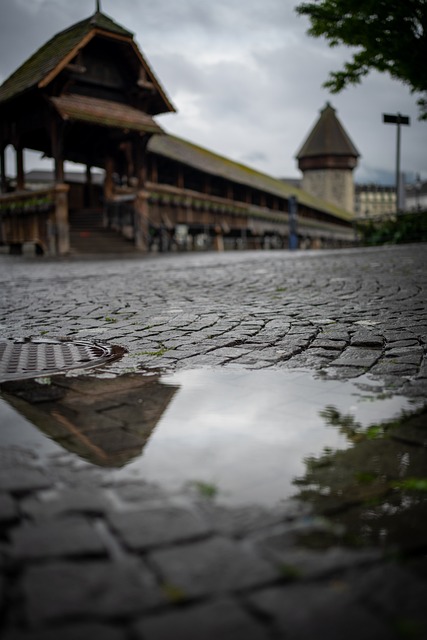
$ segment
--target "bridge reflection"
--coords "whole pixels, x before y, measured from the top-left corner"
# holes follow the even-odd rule
[[[46,384],[31,380],[11,382],[2,385],[2,395],[8,403],[49,437],[69,451],[94,464],[105,467],[122,467],[141,454],[149,438],[179,387],[162,383],[157,376],[144,376],[136,374],[128,374],[119,378],[105,379],[87,377],[71,378],[60,376],[53,378]]]

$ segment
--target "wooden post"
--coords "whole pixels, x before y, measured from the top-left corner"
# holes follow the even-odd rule
[[[184,189],[184,174],[183,169],[181,165],[178,165],[177,174],[177,184],[176,186],[180,189]]]
[[[61,184],[57,184],[55,187],[55,209],[54,232],[56,237],[56,241],[54,244],[54,250],[56,255],[64,255],[68,254],[70,249],[69,240],[68,206],[68,199],[69,185]]]
[[[51,128],[51,134],[52,156],[54,158],[55,166],[55,180],[56,184],[64,184],[64,170],[63,147],[63,124],[57,120],[53,118]]]
[[[91,167],[88,163],[86,166],[86,181],[84,193],[84,206],[87,207],[91,207],[92,203],[92,180]]]
[[[23,147],[19,144],[15,147],[16,151],[16,164],[17,186],[17,191],[25,189],[24,169],[23,154]]]
[[[2,143],[0,151],[0,188],[2,193],[7,193],[7,187],[6,164],[6,146]]]
[[[209,175],[206,175],[205,177],[203,189],[203,192],[208,195],[211,193],[211,180]]]
[[[154,155],[151,158],[151,171],[150,178],[151,182],[156,183],[158,182],[158,170],[157,159]]]
[[[135,218],[134,222],[135,232],[135,247],[141,251],[148,251],[149,245],[149,212],[148,193],[144,190],[139,190],[135,199]]]
[[[146,134],[144,135],[140,135],[134,142],[133,146],[133,150],[135,170],[135,174],[137,178],[137,184],[139,189],[144,189],[147,178],[147,155],[146,151],[148,143],[150,136]]]
[[[113,179],[114,163],[114,159],[109,155],[105,160],[105,168],[104,191],[104,196],[105,200],[112,199],[114,191]]]
[[[224,251],[224,244],[223,231],[221,226],[219,225],[215,225],[214,232],[215,233],[214,240],[214,250],[219,252]]]

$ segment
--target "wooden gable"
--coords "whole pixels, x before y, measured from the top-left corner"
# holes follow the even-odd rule
[[[0,146],[3,150],[8,144],[38,151],[57,160],[58,167],[64,159],[104,167],[106,157],[115,157],[118,163],[135,166],[142,162],[123,161],[123,144],[131,144],[134,154],[141,154],[152,133],[162,133],[162,129],[154,120],[155,115],[175,110],[151,68],[136,44],[131,33],[100,12],[96,12],[93,16],[76,24],[54,36],[7,79],[0,88]]]
[[[132,34],[98,11],[94,16],[75,25],[59,33],[43,46],[0,86],[0,106],[18,98],[23,94],[37,89],[46,91],[50,95],[58,95],[63,92],[74,92],[126,103],[143,110],[152,115],[175,110],[152,70],[133,39]]]

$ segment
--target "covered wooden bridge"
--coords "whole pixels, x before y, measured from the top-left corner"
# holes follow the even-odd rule
[[[287,247],[291,237],[306,246],[339,246],[351,244],[354,240],[350,214],[278,180],[165,133],[155,121],[154,116],[175,110],[130,33],[98,10],[93,16],[74,25],[53,37],[0,86],[0,156],[1,162],[0,243],[19,253],[24,243],[33,243],[40,254],[63,255],[75,250],[82,251],[96,249],[95,235],[108,232],[113,251],[118,240],[130,250],[248,247]],[[49,184],[37,189],[29,189],[25,179],[24,149],[35,150],[54,160],[54,174]],[[85,188],[78,193],[73,183],[67,183],[63,165],[66,160],[83,164],[86,168]],[[11,145],[15,149],[16,180],[8,179],[5,149]],[[103,169],[105,175],[101,193],[94,187],[93,168]],[[291,211],[298,209],[297,223]]]

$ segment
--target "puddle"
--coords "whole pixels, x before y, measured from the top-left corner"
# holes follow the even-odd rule
[[[360,479],[360,484],[371,489],[381,471],[378,467],[357,471],[360,456],[375,460],[381,453],[377,450],[358,453],[360,446],[375,442],[383,435],[382,423],[400,415],[402,410],[414,411],[414,402],[400,396],[384,397],[379,386],[365,378],[347,382],[318,379],[304,371],[235,371],[203,369],[159,377],[134,374],[112,379],[58,377],[40,381],[9,382],[2,386],[1,417],[1,446],[27,447],[43,458],[64,449],[95,465],[101,466],[115,479],[144,479],[174,493],[192,485],[224,504],[233,506],[258,504],[271,507],[291,496],[299,495],[304,499],[325,498],[320,508],[331,511],[343,506],[343,488],[351,485],[347,474]],[[395,439],[390,456],[400,464],[395,477],[405,477],[405,445]],[[416,442],[424,457],[423,442]],[[344,459],[333,459],[337,451]]]

